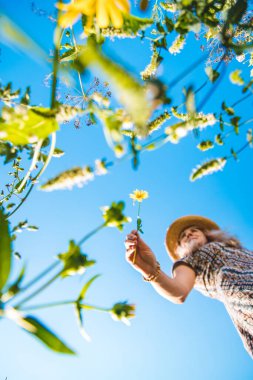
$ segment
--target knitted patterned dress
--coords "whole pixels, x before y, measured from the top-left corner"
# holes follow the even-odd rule
[[[253,360],[253,252],[244,248],[242,249],[228,247],[224,242],[209,242],[188,256],[186,256],[174,262],[172,269],[172,275],[174,269],[179,265],[186,265],[191,267],[196,273],[196,278],[194,288],[206,296],[216,299],[224,303],[225,307],[235,326],[242,340],[244,347]]]

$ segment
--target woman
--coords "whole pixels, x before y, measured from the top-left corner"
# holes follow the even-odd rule
[[[240,242],[235,236],[231,236],[220,229],[218,225],[208,218],[192,215],[179,218],[173,222],[167,230],[165,244],[167,251],[174,263],[172,269],[172,278],[166,275],[161,269],[153,252],[140,237],[136,229],[127,235],[125,242],[126,252],[126,259],[135,269],[141,273],[145,281],[149,281],[159,294],[173,303],[180,304],[184,302],[193,287],[204,295],[223,302],[242,340],[246,350],[253,360],[253,252],[243,248]],[[135,249],[137,249],[137,255],[133,263]]]

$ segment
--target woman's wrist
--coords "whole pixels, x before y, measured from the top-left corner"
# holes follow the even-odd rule
[[[143,275],[143,280],[148,282],[153,281],[155,281],[158,277],[161,271],[160,263],[157,261],[156,260],[156,265],[154,270],[150,273],[148,275],[146,274]]]

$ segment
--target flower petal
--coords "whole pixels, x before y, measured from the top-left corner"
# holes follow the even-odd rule
[[[97,0],[96,9],[96,17],[97,23],[100,28],[104,28],[108,27],[109,23],[109,15],[107,11],[107,5],[105,0]]]
[[[123,25],[123,18],[121,10],[117,7],[114,1],[108,1],[106,5],[107,5],[107,10],[112,23],[115,28],[121,28]]]
[[[59,24],[60,24],[62,28],[66,28],[73,25],[77,21],[80,16],[80,13],[76,11],[69,11],[63,15],[62,14],[59,18]]]

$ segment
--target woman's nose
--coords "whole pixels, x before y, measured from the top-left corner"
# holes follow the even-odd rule
[[[187,239],[191,236],[192,236],[192,232],[188,232],[186,235]]]

